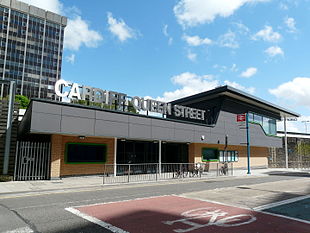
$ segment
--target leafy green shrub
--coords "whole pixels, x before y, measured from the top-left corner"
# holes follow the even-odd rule
[[[6,182],[14,180],[13,179],[13,177],[8,175],[0,175],[0,182]]]
[[[20,95],[16,95],[15,97],[15,101],[19,103],[20,104],[20,108],[25,109],[27,108],[30,102],[30,101],[26,96]]]

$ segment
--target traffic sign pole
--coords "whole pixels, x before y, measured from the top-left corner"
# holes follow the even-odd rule
[[[250,138],[249,123],[249,115],[250,114],[246,113],[246,128],[247,144],[247,166],[248,170],[247,174],[251,174],[250,165]]]

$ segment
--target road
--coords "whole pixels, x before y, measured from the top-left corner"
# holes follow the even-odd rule
[[[261,177],[233,178],[218,180],[203,180],[172,182],[167,182],[147,184],[136,184],[117,186],[106,186],[94,187],[86,190],[80,189],[66,190],[65,192],[37,193],[22,195],[0,196],[0,232],[112,232],[105,228],[88,220],[70,212],[67,208],[90,205],[101,203],[120,202],[126,200],[131,200],[139,198],[144,198],[164,196],[168,195],[167,203],[161,208],[165,208],[169,210],[169,199],[172,195],[179,198],[191,198],[192,201],[191,206],[195,206],[195,203],[202,199],[221,203],[227,205],[255,209],[256,207],[288,199],[302,197],[310,194],[310,189],[309,176],[281,175],[273,175],[271,176]],[[140,215],[139,220],[143,222],[143,215]],[[141,229],[137,232],[149,232]],[[104,213],[110,212],[108,207]],[[257,201],[257,195],[261,201]],[[157,204],[151,204],[150,208]],[[109,209],[113,210],[113,205]],[[124,214],[123,218],[127,218]]]

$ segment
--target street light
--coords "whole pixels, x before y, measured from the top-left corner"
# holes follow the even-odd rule
[[[308,122],[309,124],[310,120],[304,120],[306,121],[302,121],[300,122],[305,123],[305,133],[307,133],[307,124]]]

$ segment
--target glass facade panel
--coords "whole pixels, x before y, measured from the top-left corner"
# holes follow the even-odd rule
[[[262,125],[262,118],[263,120],[262,116],[255,114],[254,115],[254,119],[253,120],[254,122],[259,124]]]
[[[258,114],[254,113],[249,113],[249,122],[251,122],[256,123],[261,125],[264,131],[267,135],[276,135],[277,133],[276,124],[276,120],[268,117],[262,116]]]

